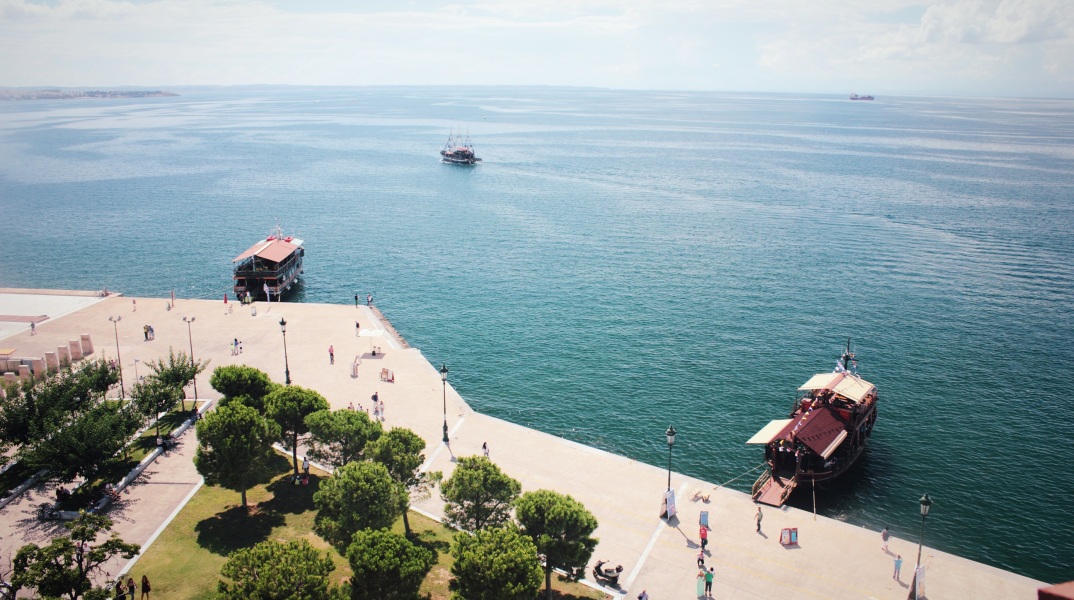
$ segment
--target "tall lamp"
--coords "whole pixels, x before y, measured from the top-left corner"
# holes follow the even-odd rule
[[[910,587],[910,593],[908,597],[911,600],[916,600],[918,596],[917,593],[917,577],[921,562],[921,558],[925,525],[925,521],[930,509],[932,501],[926,492],[920,500],[920,509],[922,520],[920,537],[919,538],[919,547],[915,566],[914,577]]]
[[[290,386],[291,380],[289,370],[286,341],[286,321],[282,316],[279,322],[283,338],[283,343],[285,358],[285,384]]]
[[[669,453],[668,466],[668,479],[667,490],[671,491],[671,466],[672,448],[675,440],[676,432],[672,425],[665,431],[666,435]]]
[[[108,316],[109,321],[113,322],[117,349],[117,359],[121,388],[121,394],[120,401],[125,397],[125,389],[122,371],[122,362],[120,354],[120,349],[118,337],[118,323],[122,318],[122,316],[115,316],[117,317]]]
[[[446,383],[448,371],[446,364],[442,364],[442,366],[439,370],[442,379],[443,391],[443,415],[444,419],[443,424],[443,441],[445,444],[449,443],[448,428],[446,417]]]
[[[190,349],[190,359],[192,370],[195,366],[195,362],[193,350],[191,326],[196,319],[196,317],[189,317],[189,319],[184,316],[182,320],[188,324],[188,338]],[[196,384],[196,372],[192,378],[194,395],[194,410],[197,410],[197,404],[196,404],[198,396]],[[184,411],[185,409],[185,400],[184,402]]]

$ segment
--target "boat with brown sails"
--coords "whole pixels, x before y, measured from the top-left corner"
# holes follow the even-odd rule
[[[800,387],[789,418],[773,420],[746,443],[764,445],[767,469],[753,485],[752,496],[755,501],[774,506],[782,506],[799,484],[809,482],[813,484],[834,479],[846,472],[861,456],[877,419],[877,391],[875,386],[859,376],[856,371],[857,364],[848,338],[846,348],[833,372],[816,374]]]

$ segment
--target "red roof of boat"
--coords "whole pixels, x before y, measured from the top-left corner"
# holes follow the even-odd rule
[[[299,246],[291,242],[272,238],[268,238],[255,244],[231,261],[234,263],[255,255],[261,259],[273,262],[282,262],[292,254]]]
[[[794,438],[800,441],[817,454],[821,454],[846,430],[846,421],[833,409],[825,406],[811,410],[802,416],[796,416],[772,439],[789,439]]]

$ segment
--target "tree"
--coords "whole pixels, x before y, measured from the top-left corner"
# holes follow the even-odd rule
[[[308,456],[336,468],[348,463],[363,460],[364,450],[369,441],[378,439],[384,431],[379,422],[372,421],[365,411],[345,410],[321,410],[306,416],[306,424],[310,434]]]
[[[265,398],[266,416],[280,426],[280,439],[292,449],[294,473],[297,479],[299,472],[299,467],[297,456],[298,438],[309,431],[305,420],[307,416],[317,411],[330,409],[326,399],[315,391],[298,386],[279,386]]]
[[[53,539],[49,545],[42,547],[32,544],[25,545],[15,555],[12,585],[15,589],[34,588],[39,597],[52,598],[64,597],[73,600],[84,597],[106,598],[108,593],[101,589],[94,589],[91,579],[97,572],[102,572],[101,565],[111,560],[117,555],[129,560],[138,553],[140,545],[123,542],[114,531],[103,541],[97,540],[99,533],[111,531],[112,522],[108,517],[82,512],[77,519],[65,525],[71,534]]]
[[[286,543],[270,540],[233,552],[228,558],[221,571],[222,576],[232,581],[219,581],[218,588],[222,600],[322,600],[332,597],[339,597],[340,589],[329,586],[328,576],[336,568],[327,553],[320,553],[304,539]]]
[[[354,600],[416,600],[422,582],[435,560],[434,554],[428,549],[412,543],[405,537],[382,528],[381,530],[364,530],[356,532],[346,554],[354,574],[350,582],[350,597]]]
[[[350,463],[336,470],[333,476],[321,483],[313,498],[314,504],[318,511],[315,521],[315,530],[326,540],[342,552],[346,549],[355,533],[360,530],[389,528],[398,516],[400,503],[398,497],[400,490],[382,464],[364,463]]]
[[[146,363],[150,370],[152,375],[158,379],[162,384],[177,389],[182,404],[181,410],[185,411],[185,393],[182,389],[207,367],[210,361],[195,361],[184,352],[175,353],[173,348],[169,347],[169,353],[167,357]]]
[[[452,551],[454,559],[451,571],[454,578],[451,582],[452,600],[532,600],[536,597],[541,584],[542,574],[536,547],[531,539],[520,532],[513,523],[502,527],[481,529],[473,533],[461,532],[456,534]]]
[[[276,456],[271,443],[280,436],[278,426],[259,415],[255,409],[236,403],[218,408],[197,423],[197,435],[199,443],[194,459],[196,469],[210,485],[218,485],[241,493],[243,508],[247,507],[246,491],[254,485],[268,478],[271,461]]]
[[[33,469],[48,469],[50,478],[68,482],[80,477],[90,481],[95,480],[101,472],[121,463],[125,460],[121,452],[132,435],[141,424],[142,418],[129,404],[121,406],[113,402],[96,404],[83,412],[74,414],[66,424],[52,433],[47,440],[24,448],[20,455],[20,460]]]
[[[521,495],[516,506],[516,516],[524,533],[533,539],[539,552],[546,557],[545,566],[546,598],[551,599],[551,575],[553,568],[559,568],[567,572],[569,577],[576,578],[583,574],[597,542],[591,535],[597,526],[597,520],[582,504],[569,496],[547,490],[538,490]]]
[[[487,458],[475,456],[460,458],[453,474],[441,486],[441,496],[446,501],[445,518],[451,526],[469,531],[475,531],[482,528],[499,526],[510,520],[510,512],[521,489],[520,483],[505,474]]]
[[[33,378],[23,381],[21,385],[8,386],[5,401],[0,404],[0,451],[5,451],[13,447],[30,446],[47,439],[56,431],[70,421],[72,414],[81,413],[101,401],[106,391],[119,380],[117,372],[104,360],[84,361],[76,370],[67,366],[46,376],[44,380]]]
[[[213,372],[210,379],[210,385],[223,396],[219,405],[227,404],[232,401],[238,401],[263,413],[265,412],[265,399],[278,385],[270,379],[268,375],[258,369],[243,365],[218,366]]]
[[[180,395],[178,389],[163,383],[156,376],[150,375],[142,382],[135,383],[131,391],[131,398],[138,412],[149,419],[156,419],[156,433],[159,438],[160,430],[159,415],[172,409],[179,399]]]
[[[427,498],[431,489],[441,478],[441,472],[426,473],[419,470],[426,459],[422,453],[426,446],[425,440],[409,429],[401,428],[393,428],[379,438],[368,445],[366,453],[370,459],[384,465],[392,477],[402,488],[399,498],[406,536],[412,535],[407,514],[412,498],[421,499]]]

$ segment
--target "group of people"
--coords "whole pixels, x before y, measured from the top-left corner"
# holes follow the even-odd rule
[[[143,326],[143,330],[145,341],[149,341],[155,339],[155,332],[152,326],[148,324]]]
[[[114,599],[119,600],[128,598],[131,600],[135,600],[138,588],[133,578],[128,578],[125,585],[122,578],[116,580]],[[141,599],[147,600],[150,598],[151,586],[147,576],[143,575],[141,579]]]

